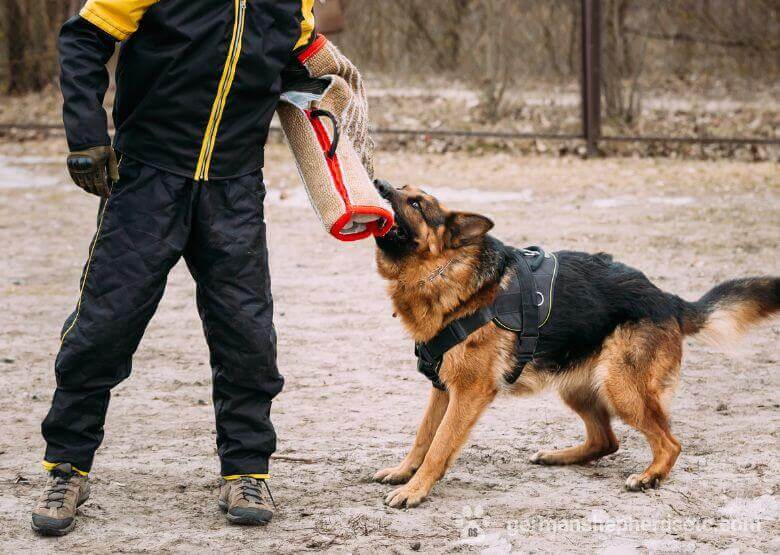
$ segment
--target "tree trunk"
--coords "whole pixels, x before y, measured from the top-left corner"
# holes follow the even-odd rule
[[[640,110],[639,78],[643,67],[645,52],[644,44],[640,49],[632,48],[627,27],[627,18],[633,0],[605,0],[604,7],[602,84],[606,114],[628,125],[635,122]]]
[[[58,29],[67,17],[78,9],[79,2],[72,0],[0,0],[0,16],[2,23],[0,34],[0,92],[15,94],[39,91],[54,83],[58,65],[57,44]]]
[[[8,2],[5,0],[0,0],[0,94],[7,92],[8,83],[10,76],[10,62],[8,54],[8,38],[10,18],[8,11]]]

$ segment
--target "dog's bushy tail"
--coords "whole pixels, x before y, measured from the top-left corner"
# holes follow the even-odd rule
[[[780,277],[757,277],[727,281],[715,287],[696,302],[683,302],[683,332],[687,335],[694,335],[698,339],[724,351],[734,347],[736,342],[754,325],[780,312]]]

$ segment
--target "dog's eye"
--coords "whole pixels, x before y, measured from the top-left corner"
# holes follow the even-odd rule
[[[420,203],[416,200],[410,200],[409,203],[413,208],[419,211],[421,211],[421,208]]]

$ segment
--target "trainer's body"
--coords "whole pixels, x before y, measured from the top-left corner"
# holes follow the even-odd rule
[[[75,309],[62,326],[62,343],[55,365],[57,388],[42,430],[47,445],[43,464],[52,476],[33,514],[33,528],[44,534],[63,534],[73,528],[76,507],[88,496],[87,476],[101,440],[111,389],[130,375],[132,356],[162,296],[169,271],[183,256],[197,284],[197,302],[211,356],[218,449],[224,481],[219,503],[233,523],[266,523],[273,515],[265,493],[269,457],[275,449],[276,437],[269,415],[272,401],[284,384],[277,367],[263,207],[263,148],[280,94],[281,73],[297,49],[304,48],[314,39],[313,0],[89,0],[81,12],[63,26],[60,39],[64,120],[70,152],[67,166],[79,187],[103,197]],[[102,102],[110,79],[106,67],[118,41],[122,43],[116,73],[117,89],[114,109],[115,135],[112,149]]]

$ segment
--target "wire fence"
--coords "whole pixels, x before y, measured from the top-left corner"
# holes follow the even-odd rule
[[[375,134],[388,137],[455,138],[490,140],[560,140],[581,143],[587,155],[596,155],[609,143],[643,143],[780,146],[780,3],[774,0],[398,0],[340,3],[346,5],[345,31],[331,37],[365,71],[370,87]],[[63,19],[80,8],[79,0],[0,0],[0,89],[18,95],[28,90],[51,90],[55,96],[56,30]],[[0,106],[0,133],[12,130],[53,132],[60,129],[58,113],[30,108],[30,102],[17,109],[9,100],[6,112]],[[23,42],[32,26],[39,29],[37,42],[28,48]],[[37,9],[48,9],[46,20],[32,25]]]
[[[348,53],[373,72],[415,86],[436,90],[439,96],[452,97],[452,80],[476,93],[477,101],[454,97],[454,116],[437,109],[434,118],[417,118],[435,126],[400,127],[385,119],[376,131],[381,134],[504,139],[577,139],[585,142],[587,155],[599,153],[602,143],[665,143],[715,145],[780,145],[780,3],[761,0],[671,0],[660,2],[628,0],[564,0],[556,3],[536,0],[504,0],[441,2],[431,0],[424,11],[412,0],[400,0],[360,8],[362,20],[338,39]],[[427,112],[434,95],[422,94],[418,100]],[[459,118],[465,106],[471,117]],[[376,22],[389,20],[393,24],[383,27]]]

